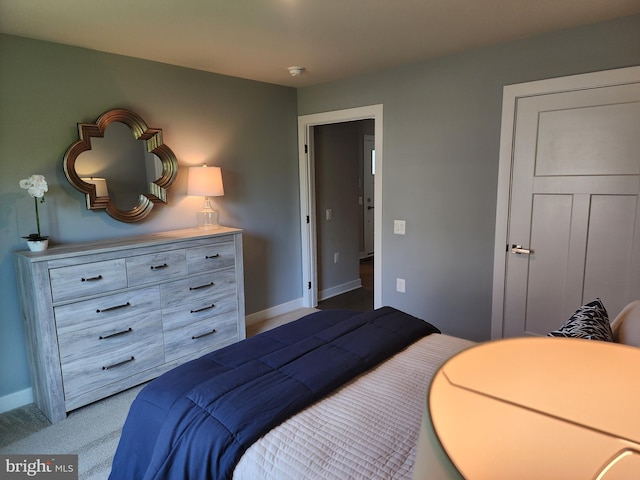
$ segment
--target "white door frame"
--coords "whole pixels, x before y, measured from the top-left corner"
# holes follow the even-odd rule
[[[503,90],[502,122],[501,131],[497,197],[494,260],[491,339],[503,338],[503,327],[504,301],[506,270],[506,247],[508,240],[508,223],[510,203],[511,175],[513,156],[514,129],[517,103],[520,98],[532,96],[635,83],[640,81],[640,67],[630,67],[618,69],[563,77],[505,86]]]
[[[376,258],[374,264],[374,308],[380,307],[382,295],[381,259],[382,249],[381,236],[382,221],[383,123],[383,104],[368,106],[301,116],[298,117],[299,174],[300,184],[300,203],[301,225],[303,289],[303,305],[308,308],[317,306],[318,289],[317,278],[317,254],[316,231],[315,198],[315,178],[313,165],[311,128],[315,126],[329,124],[368,119],[374,119],[375,146],[376,152],[376,173],[374,181],[375,194],[374,199],[374,249]],[[310,282],[311,288],[307,288]]]

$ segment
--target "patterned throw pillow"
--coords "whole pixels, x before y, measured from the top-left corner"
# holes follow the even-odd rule
[[[613,342],[613,336],[609,321],[608,314],[601,300],[598,297],[596,300],[582,306],[558,329],[547,334],[547,336],[556,337],[582,338],[586,339]]]

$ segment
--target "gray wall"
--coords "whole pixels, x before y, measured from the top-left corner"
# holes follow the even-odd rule
[[[503,85],[640,64],[640,15],[591,26],[559,32],[437,59],[356,78],[298,90],[298,113],[302,115],[375,104],[384,104],[382,247],[382,301],[431,321],[447,333],[475,340],[490,339],[493,255],[502,91]],[[393,219],[406,219],[406,236],[393,235]],[[395,293],[396,277],[406,278],[406,294]]]
[[[36,173],[45,175],[49,185],[46,203],[40,207],[42,229],[56,244],[125,236],[196,226],[195,212],[202,208],[202,198],[186,197],[186,166],[206,163],[222,167],[226,196],[215,198],[222,224],[246,229],[244,237],[246,308],[248,314],[299,299],[302,293],[301,277],[296,93],[294,89],[249,81],[66,46],[2,35],[0,41],[0,284],[0,397],[26,389],[30,386],[22,323],[18,304],[12,252],[27,247],[21,236],[36,230],[33,200],[18,185],[19,180]],[[94,122],[100,114],[112,108],[128,108],[139,114],[149,127],[162,128],[164,141],[175,153],[181,167],[176,183],[168,190],[169,205],[155,209],[148,220],[139,224],[118,223],[103,212],[86,211],[83,196],[68,183],[62,169],[62,158],[68,146],[77,139],[77,122]]]

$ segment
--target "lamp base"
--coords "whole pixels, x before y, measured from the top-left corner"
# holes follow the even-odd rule
[[[219,212],[216,210],[211,210],[209,211],[201,211],[196,213],[197,221],[197,227],[204,229],[215,229],[220,227],[219,222]]]

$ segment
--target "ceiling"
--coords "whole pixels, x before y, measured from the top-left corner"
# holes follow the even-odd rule
[[[276,84],[297,87],[307,86],[363,74],[478,47],[526,37],[545,32],[593,23],[640,12],[640,0],[123,0],[0,0],[0,32],[76,46]],[[289,66],[302,66],[306,69],[301,76],[292,77],[287,70]]]

